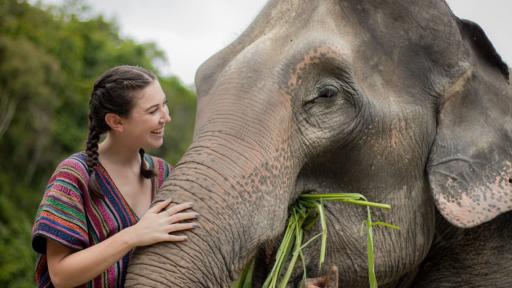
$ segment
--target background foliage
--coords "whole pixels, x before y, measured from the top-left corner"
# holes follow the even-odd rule
[[[57,164],[70,154],[84,149],[87,131],[87,117],[88,99],[93,80],[110,67],[123,64],[138,65],[151,69],[159,75],[162,87],[167,94],[173,119],[166,134],[165,144],[159,151],[149,151],[175,164],[191,141],[195,114],[195,94],[175,77],[162,77],[157,68],[158,63],[167,61],[163,52],[154,43],[139,43],[129,38],[121,37],[116,22],[94,14],[82,1],[68,1],[62,6],[44,6],[17,0],[0,0],[0,287],[34,287],[33,276],[35,256],[31,248],[31,230],[33,218],[48,180]]]

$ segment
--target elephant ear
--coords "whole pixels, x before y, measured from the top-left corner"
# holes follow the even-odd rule
[[[459,78],[441,99],[437,125],[437,134],[431,152],[427,170],[432,191],[437,208],[446,219],[456,226],[466,228],[475,226],[490,220],[512,209],[512,90],[508,82],[509,70],[479,26],[469,21],[459,20],[459,25],[463,38],[471,52],[471,66],[463,76]]]

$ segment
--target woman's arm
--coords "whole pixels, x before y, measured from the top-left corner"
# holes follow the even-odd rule
[[[97,244],[80,251],[73,250],[51,239],[47,239],[47,250],[48,268],[52,282],[55,287],[74,287],[90,281],[103,272],[129,252],[132,249],[138,246],[144,246],[164,241],[184,241],[188,237],[172,235],[169,233],[191,229],[197,227],[197,223],[180,223],[178,222],[197,218],[198,214],[195,212],[181,212],[192,207],[191,203],[185,203],[174,206],[165,211],[165,209],[172,201],[169,199],[155,205],[147,211],[138,223],[119,232],[107,239]]]

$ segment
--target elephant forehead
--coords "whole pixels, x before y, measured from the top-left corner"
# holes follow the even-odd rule
[[[304,76],[310,67],[318,65],[325,64],[336,66],[340,69],[343,69],[345,73],[349,74],[351,65],[350,60],[351,59],[348,45],[343,45],[344,41],[338,41],[335,43],[326,41],[325,43],[310,44],[308,48],[301,49],[296,54],[296,56],[291,58],[288,64],[290,68],[290,74],[286,83],[288,88],[293,89],[303,84]]]

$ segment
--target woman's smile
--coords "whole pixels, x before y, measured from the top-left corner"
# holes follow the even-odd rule
[[[161,128],[154,130],[151,131],[151,134],[161,136],[163,136],[164,132],[164,127],[161,127]]]

